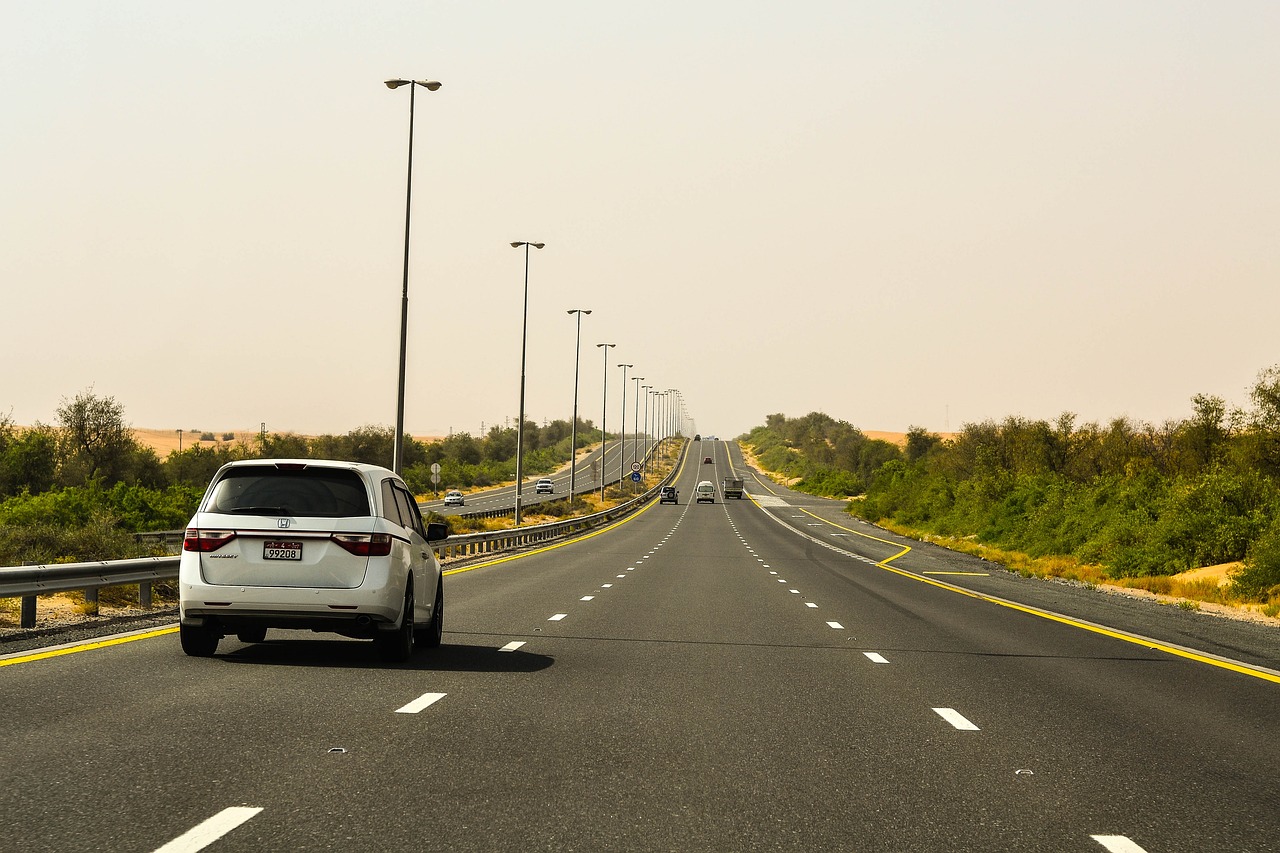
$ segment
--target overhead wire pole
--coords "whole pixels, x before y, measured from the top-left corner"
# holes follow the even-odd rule
[[[606,475],[607,443],[607,432],[606,428],[607,412],[607,368],[609,353],[609,349],[615,347],[615,343],[597,343],[597,347],[602,349],[604,359],[602,393],[602,410],[601,431],[602,435],[600,469],[600,499],[603,503],[604,498]]]

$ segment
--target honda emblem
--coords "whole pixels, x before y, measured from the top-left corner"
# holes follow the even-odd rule
[[[291,521],[287,518],[279,518],[277,522],[279,528],[288,528]]]

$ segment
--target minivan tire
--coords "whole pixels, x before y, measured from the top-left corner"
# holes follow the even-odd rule
[[[415,643],[426,648],[435,648],[440,646],[442,641],[444,600],[443,585],[442,577],[438,582],[436,598],[431,621],[427,626],[420,630],[415,638]]]
[[[412,655],[414,643],[414,593],[411,584],[406,591],[403,614],[400,627],[392,631],[381,631],[375,635],[374,643],[379,655],[384,661],[398,663],[406,661]]]

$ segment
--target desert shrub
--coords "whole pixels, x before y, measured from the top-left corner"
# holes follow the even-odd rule
[[[1243,563],[1243,567],[1233,578],[1232,590],[1241,597],[1253,600],[1264,601],[1269,597],[1280,595],[1280,519],[1277,519],[1252,545]]]

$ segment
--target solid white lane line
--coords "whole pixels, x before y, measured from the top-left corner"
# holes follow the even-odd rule
[[[505,645],[498,650],[501,652],[513,652],[526,644],[526,641],[514,641]]]
[[[192,853],[203,849],[264,810],[259,807],[230,807],[222,811],[175,839],[157,849],[154,853]]]
[[[979,731],[979,728],[956,711],[950,708],[933,708],[932,710],[958,730],[967,731]]]
[[[826,624],[833,629],[840,630],[844,630],[844,626],[840,623],[835,621],[827,621]]]
[[[887,664],[888,660],[878,653],[872,652],[864,652],[864,655],[873,662],[879,664]]]
[[[1145,853],[1144,849],[1125,836],[1113,835],[1092,835],[1091,838],[1096,841],[1105,848],[1112,853]]]
[[[566,618],[568,614],[564,613],[558,613],[549,618],[547,621],[560,621]]]
[[[444,693],[429,692],[424,694],[417,699],[396,710],[395,713],[416,714],[448,695]]]
[[[594,596],[589,595],[585,596],[584,596],[579,599],[581,601],[589,601],[593,600]]]

